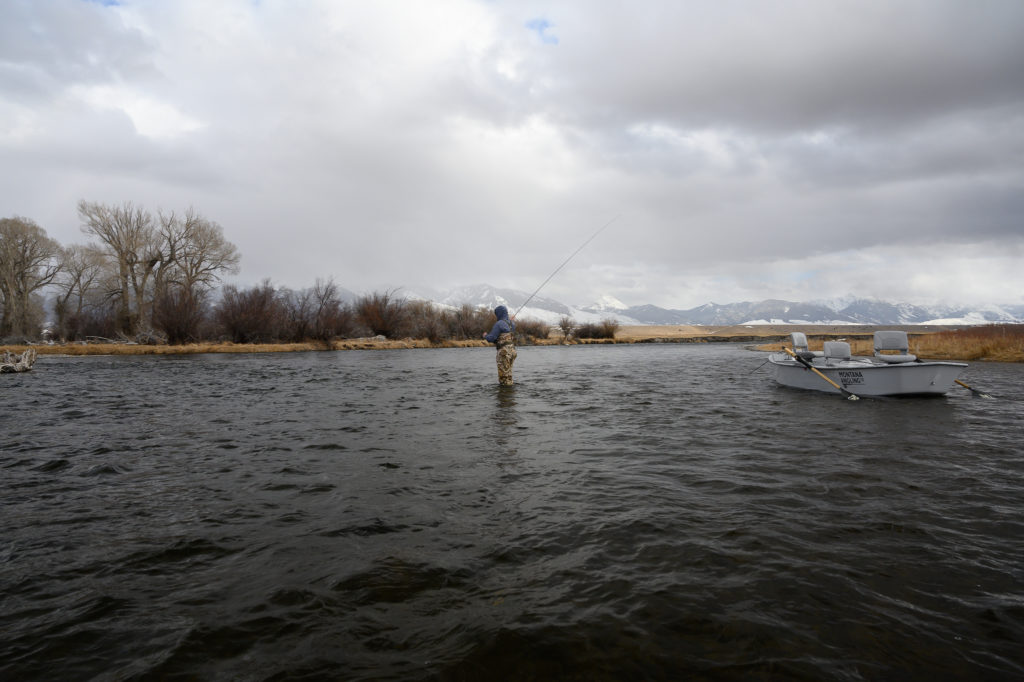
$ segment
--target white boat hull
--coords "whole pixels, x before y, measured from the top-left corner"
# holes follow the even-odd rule
[[[887,396],[942,395],[949,391],[967,364],[954,362],[916,362],[897,364],[876,363],[867,358],[853,358],[827,366],[816,357],[813,367],[847,391],[859,396]],[[785,354],[772,354],[768,358],[774,369],[776,381],[780,384],[796,388],[836,393],[842,393],[816,373]]]

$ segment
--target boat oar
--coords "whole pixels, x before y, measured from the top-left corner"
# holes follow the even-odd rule
[[[783,350],[800,363],[823,379],[843,394],[849,400],[859,400],[860,397],[850,392],[832,380],[790,349],[784,347]]]
[[[958,379],[954,382],[970,390],[973,394],[983,398],[993,399],[993,396],[974,388],[970,386],[964,382]]]

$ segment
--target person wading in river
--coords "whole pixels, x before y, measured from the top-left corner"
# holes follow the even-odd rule
[[[496,345],[497,349],[497,366],[500,385],[513,385],[512,369],[514,361],[517,355],[513,336],[515,325],[509,317],[507,307],[499,306],[493,311],[497,319],[490,332],[482,336],[485,340]]]

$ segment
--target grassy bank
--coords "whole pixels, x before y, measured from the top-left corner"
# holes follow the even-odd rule
[[[910,352],[923,359],[975,361],[1024,362],[1024,325],[1018,324],[990,325],[922,334],[909,333]],[[852,354],[873,356],[873,338],[869,336],[855,336],[851,334],[844,339],[850,343]],[[808,336],[808,342],[810,350],[821,350],[825,339]],[[780,350],[784,346],[790,346],[788,342],[764,344],[757,350]]]
[[[327,344],[315,342],[263,344],[237,344],[229,342],[170,345],[121,344],[115,343],[15,345],[0,346],[0,352],[6,350],[18,355],[31,346],[39,355],[86,356],[115,355],[170,355],[216,353],[267,353],[354,350],[385,350],[392,349],[490,347],[489,343],[479,340],[445,340],[434,343],[426,339],[388,339],[363,338],[338,340]],[[536,341],[533,345],[554,345],[560,343],[556,338]]]
[[[336,340],[328,344],[314,342],[278,344],[203,343],[172,345],[115,344],[111,343],[33,345],[39,355],[163,355],[213,353],[259,353],[340,350],[386,350],[390,349],[486,347],[491,345],[481,340],[445,340],[433,343],[426,339],[402,339],[360,338]],[[910,333],[910,351],[922,358],[943,360],[1024,362],[1024,325],[991,325],[979,327],[923,333]],[[654,327],[633,326],[621,328],[614,339],[573,340],[571,344],[643,343],[654,341],[681,341],[694,342],[784,337],[790,331],[804,331],[797,327],[702,327],[690,326]],[[872,335],[855,327],[825,329],[825,331],[807,329],[810,347],[820,351],[824,340],[842,337],[850,343],[852,351],[858,355],[873,355]],[[554,332],[547,338],[533,341],[531,345],[558,345],[563,343],[560,334]],[[779,350],[789,343],[776,341],[758,346],[756,350]],[[0,347],[13,353],[20,353],[30,346],[12,345]]]

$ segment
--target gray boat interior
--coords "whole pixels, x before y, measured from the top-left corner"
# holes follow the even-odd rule
[[[874,356],[881,361],[892,364],[896,364],[916,361],[917,357],[909,352],[908,334],[904,331],[891,331],[878,331],[874,333]],[[895,351],[895,354],[886,354],[885,351]]]
[[[875,331],[873,340],[874,350],[874,361],[889,364],[899,364],[917,361],[917,356],[909,353],[908,335],[904,330]],[[844,341],[826,341],[823,345],[823,351],[809,351],[806,335],[802,332],[792,332],[790,336],[794,353],[805,360],[812,361],[817,360],[827,366],[853,360],[849,343]],[[862,362],[868,358],[858,358]]]

